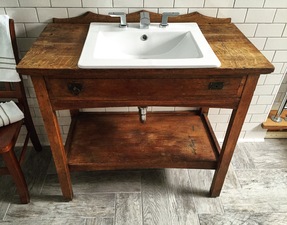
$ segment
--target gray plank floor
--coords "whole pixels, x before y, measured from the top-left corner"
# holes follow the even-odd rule
[[[31,203],[24,205],[19,204],[19,200],[10,176],[0,176],[0,224],[27,224],[48,225],[59,224],[108,225],[180,225],[249,224],[287,225],[287,140],[273,139],[268,139],[263,143],[238,143],[220,198],[211,198],[207,196],[214,171],[206,170],[170,169],[154,170],[113,171],[81,172],[72,173],[73,188],[75,196],[72,202],[65,202],[62,197],[50,151],[47,146],[42,153],[37,153],[30,149],[27,156],[27,160],[23,166],[31,197]]]

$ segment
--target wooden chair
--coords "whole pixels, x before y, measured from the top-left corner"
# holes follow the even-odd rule
[[[21,75],[21,82],[0,82],[0,100],[17,100],[18,107],[23,111],[25,119],[0,128],[0,154],[4,161],[5,167],[0,167],[0,175],[6,174],[10,174],[12,176],[17,188],[19,194],[21,203],[28,203],[30,200],[29,193],[25,179],[22,171],[20,165],[23,161],[29,139],[30,139],[36,151],[41,151],[42,147],[40,143],[33,123],[24,89],[23,82]],[[14,150],[15,145],[22,126],[22,125],[26,125],[27,133],[22,149],[19,159],[16,156]],[[9,21],[11,41],[15,58],[17,65],[19,62],[19,58],[14,27],[14,22],[11,18]],[[1,183],[0,186],[1,189]]]

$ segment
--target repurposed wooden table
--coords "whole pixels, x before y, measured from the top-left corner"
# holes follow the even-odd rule
[[[67,19],[54,19],[54,23],[48,25],[16,68],[18,72],[31,76],[47,132],[63,195],[65,199],[70,200],[74,197],[70,177],[70,171],[79,170],[104,170],[146,168],[187,168],[214,169],[215,172],[209,195],[213,197],[219,196],[240,132],[260,74],[270,74],[274,69],[267,59],[260,53],[229,19],[218,19],[206,17],[196,13],[170,18],[170,22],[197,22],[210,45],[221,62],[221,68],[197,69],[79,69],[77,63],[85,40],[90,21],[103,22],[117,22],[117,18],[89,13],[79,17]],[[82,113],[77,109],[96,107],[114,107],[117,106],[176,106],[199,107],[199,110],[182,112],[147,112],[147,122],[141,123],[137,113]],[[207,116],[209,108],[228,108],[233,110],[224,141],[221,149],[217,141]],[[67,140],[64,147],[57,118],[56,111],[66,109],[71,109],[72,120]],[[139,12],[127,15],[127,22],[139,22]],[[161,17],[159,14],[150,13],[151,21],[159,22]]]

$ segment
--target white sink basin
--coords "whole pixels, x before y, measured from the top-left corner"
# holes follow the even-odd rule
[[[119,23],[91,23],[88,33],[78,64],[79,67],[88,69],[97,68],[206,68],[219,67],[221,64],[206,40],[196,23],[170,23],[168,27],[164,28],[160,28],[158,23],[154,23],[150,24],[149,29],[139,29],[139,23],[129,23],[127,28],[119,28]]]

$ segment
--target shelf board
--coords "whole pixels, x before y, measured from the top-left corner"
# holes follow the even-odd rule
[[[287,111],[285,108],[280,116],[282,120],[281,122],[276,122],[272,121],[271,117],[276,115],[277,111],[276,110],[272,110],[269,115],[267,119],[263,124],[262,122],[262,128],[267,129],[269,131],[276,131],[287,130],[287,121],[285,119],[287,116]]]
[[[164,113],[148,113],[146,123],[140,123],[138,114],[134,113],[80,113],[73,119],[66,145],[68,158],[68,164],[71,170],[97,170],[151,168],[192,168],[215,169],[217,164],[218,152],[217,144],[209,125],[204,116],[199,116],[197,110],[196,112]]]

